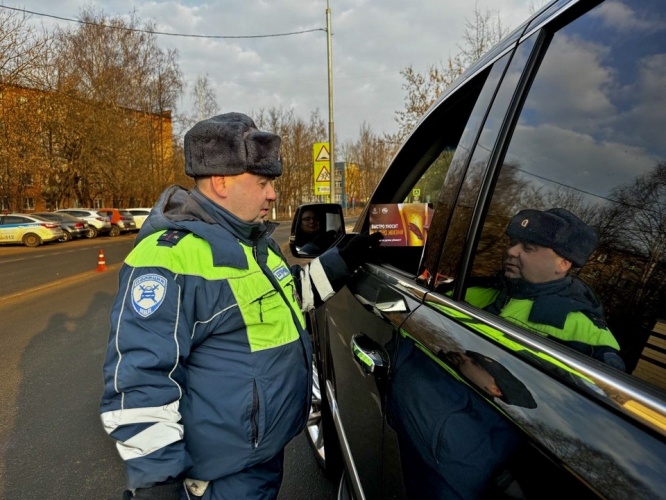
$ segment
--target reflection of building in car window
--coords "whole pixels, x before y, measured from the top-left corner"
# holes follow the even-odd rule
[[[506,230],[510,242],[504,253],[502,273],[488,278],[473,278],[464,298],[472,304],[602,361],[613,367],[624,370],[624,363],[619,354],[619,345],[607,326],[603,307],[590,287],[580,279],[570,275],[570,270],[584,265],[596,247],[598,240],[596,231],[569,211],[559,208],[544,211],[527,209],[521,211],[512,218]]]

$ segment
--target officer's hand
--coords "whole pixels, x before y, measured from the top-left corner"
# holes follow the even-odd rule
[[[136,489],[133,496],[129,490],[126,490],[123,495],[123,500],[133,499],[142,500],[180,500],[182,491],[184,487],[182,481],[173,482],[160,484],[147,488],[140,488]]]
[[[383,236],[381,232],[377,232],[372,234],[362,233],[355,236],[343,247],[338,250],[341,257],[345,262],[350,272],[352,272],[363,263],[373,258]]]

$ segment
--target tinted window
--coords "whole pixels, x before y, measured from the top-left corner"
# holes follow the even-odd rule
[[[469,164],[468,170],[460,191],[445,242],[444,248],[437,275],[439,282],[452,280],[457,276],[461,255],[467,235],[467,231],[478,196],[479,190],[489,163],[493,149],[517,83],[533,48],[536,34],[520,46],[513,57],[499,90],[485,119],[473,155],[468,151],[464,152]],[[503,74],[506,61],[500,68]],[[450,189],[448,178],[446,191]],[[508,54],[504,59],[510,59]],[[482,112],[487,112],[485,107]]]
[[[608,326],[618,341],[628,371],[655,384],[666,386],[664,355],[664,312],[666,305],[666,144],[663,137],[666,126],[666,22],[663,15],[663,3],[658,1],[632,2],[613,1],[604,3],[554,34],[532,84],[521,112],[500,172],[473,262],[472,276],[487,276],[500,269],[508,240],[504,232],[512,216],[521,210],[564,208],[598,230],[600,244],[578,274],[594,291],[604,306]]]
[[[433,220],[428,231],[426,249],[432,262],[434,253],[438,256],[443,234],[453,201],[469,160],[469,153],[485,117],[488,104],[492,99],[508,59],[504,57],[491,68],[483,72],[446,100],[422,123],[400,152],[373,197],[372,203],[426,202],[434,209]],[[422,247],[401,248],[397,247],[383,248],[382,260],[412,274],[417,274],[424,252]],[[419,193],[418,199],[414,198],[414,189]],[[445,179],[447,184],[442,191]]]

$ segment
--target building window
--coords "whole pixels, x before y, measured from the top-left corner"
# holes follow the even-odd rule
[[[27,198],[24,198],[23,209],[24,210],[34,210],[34,198],[29,197],[25,197]]]
[[[2,197],[1,199],[0,197],[0,211],[6,212],[10,210],[9,205],[8,199],[6,197]]]
[[[30,173],[21,173],[19,179],[20,179],[20,183],[24,186],[32,186],[33,184],[33,175]]]

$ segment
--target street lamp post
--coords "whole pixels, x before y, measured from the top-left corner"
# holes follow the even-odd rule
[[[333,92],[332,53],[331,12],[328,0],[327,1],[326,15],[327,21],[327,44],[328,66],[328,93],[329,115],[329,138],[330,178],[330,199],[331,203],[335,203],[335,169],[334,136]]]

